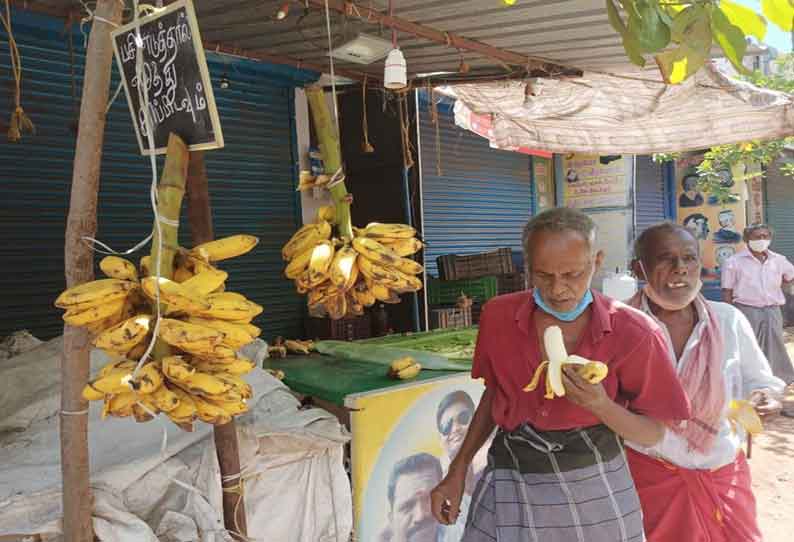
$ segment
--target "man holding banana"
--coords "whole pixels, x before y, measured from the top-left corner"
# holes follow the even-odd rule
[[[462,541],[532,541],[623,542],[644,540],[640,503],[624,457],[622,438],[652,446],[665,434],[662,420],[689,419],[689,402],[668,360],[663,333],[649,317],[591,291],[591,280],[603,261],[603,254],[595,248],[595,224],[583,212],[559,207],[540,214],[527,223],[522,238],[533,290],[493,298],[483,309],[472,371],[473,378],[484,378],[486,387],[465,439],[445,478],[431,493],[432,514],[444,525],[456,522],[470,462],[496,426],[498,430],[489,451],[489,463],[473,495]],[[594,385],[581,376],[572,362],[564,366],[561,374],[546,374],[555,386],[528,385],[544,360],[554,357],[547,372],[559,371],[561,351],[571,352],[585,359],[603,362],[609,370],[605,378]],[[555,335],[559,327],[564,344],[543,344],[540,337]]]

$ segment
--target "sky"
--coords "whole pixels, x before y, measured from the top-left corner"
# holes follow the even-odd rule
[[[769,45],[781,52],[790,52],[792,39],[790,34],[785,32],[775,25],[769,22],[766,39],[764,41]],[[733,0],[736,2],[752,9],[758,13],[761,13],[760,0]]]

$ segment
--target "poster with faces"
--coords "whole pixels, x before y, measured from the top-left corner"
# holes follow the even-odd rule
[[[698,188],[698,178],[697,167],[703,159],[703,155],[693,155],[676,161],[676,194],[678,222],[688,229],[699,240],[703,269],[703,279],[717,280],[726,260],[743,248],[742,233],[747,223],[746,210],[747,189],[743,179],[745,172],[743,166],[719,171],[720,183],[730,190],[732,197],[730,202],[720,204],[714,196],[701,192]]]

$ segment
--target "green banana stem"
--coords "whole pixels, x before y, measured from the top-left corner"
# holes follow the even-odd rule
[[[329,185],[329,190],[335,207],[338,232],[346,240],[351,241],[354,237],[352,225],[350,206],[350,198],[343,179],[332,184],[334,185]]]
[[[152,240],[151,253],[152,265],[157,265],[157,258],[160,257],[160,276],[169,279],[173,278],[174,260],[178,245],[178,226],[182,201],[185,192],[189,155],[187,146],[181,138],[172,132],[169,137],[165,164],[158,188],[158,215],[168,220],[168,224],[160,221],[159,233],[156,223],[153,229],[154,233]],[[158,338],[152,352],[153,359],[160,359],[171,354],[170,346]],[[161,304],[161,313],[165,310],[165,306]]]

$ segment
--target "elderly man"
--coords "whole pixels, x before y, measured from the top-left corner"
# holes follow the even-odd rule
[[[643,509],[645,529],[649,542],[709,541],[756,542],[762,540],[755,518],[755,500],[752,493],[749,469],[741,448],[745,429],[729,420],[729,406],[733,400],[747,400],[762,412],[774,411],[781,405],[773,396],[783,390],[784,383],[773,375],[747,320],[739,311],[727,304],[707,301],[700,294],[701,265],[698,242],[688,229],[672,223],[663,223],[645,230],[635,242],[634,273],[647,283],[628,303],[653,318],[664,330],[669,352],[669,364],[675,368],[691,402],[693,418],[685,424],[669,424],[663,439],[652,447],[628,440],[628,459]]]
[[[771,228],[763,224],[755,224],[745,228],[743,237],[748,247],[726,261],[721,277],[723,301],[732,304],[744,313],[752,326],[759,344],[770,364],[774,374],[788,384],[794,383],[794,368],[785,346],[783,335],[783,322],[781,306],[785,304],[785,297],[782,290],[782,285],[794,281],[794,266],[785,256],[768,250],[773,234]]]
[[[393,467],[388,484],[387,495],[389,502],[389,526],[380,537],[381,542],[444,542],[444,530],[432,517],[430,507],[430,492],[443,476],[438,458],[426,453],[417,453],[398,461]]]
[[[485,305],[481,318],[472,372],[473,378],[484,378],[486,387],[460,450],[444,479],[431,493],[433,515],[444,525],[456,522],[469,465],[496,425],[498,430],[489,451],[489,463],[473,495],[463,541],[568,541],[591,542],[640,541],[644,539],[639,501],[623,453],[622,438],[653,446],[664,436],[663,420],[689,419],[689,402],[668,359],[663,332],[649,317],[590,290],[591,279],[603,261],[603,254],[595,248],[595,225],[589,217],[574,209],[558,208],[541,213],[526,224],[523,237],[525,256],[534,289],[494,298]],[[567,352],[606,363],[610,371],[602,383],[590,384],[569,367],[564,368],[565,396],[547,400],[540,386],[529,393],[523,390],[547,355],[541,338],[551,325],[561,328]]]

